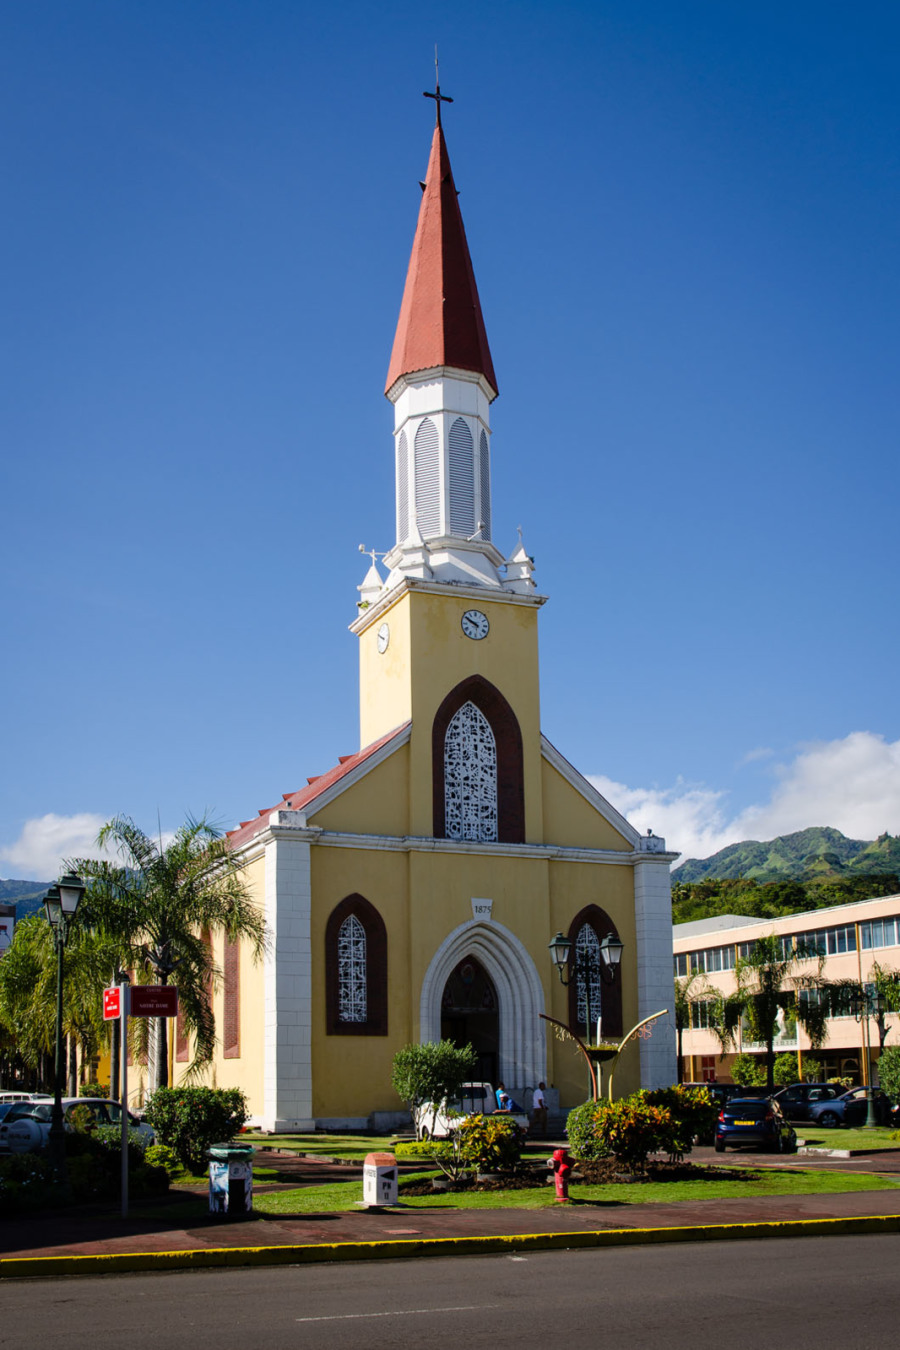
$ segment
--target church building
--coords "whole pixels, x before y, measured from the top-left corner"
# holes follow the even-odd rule
[[[449,1038],[476,1048],[479,1079],[501,1082],[526,1109],[534,1086],[546,1081],[551,1102],[569,1108],[587,1096],[585,1064],[572,1040],[559,1037],[541,1013],[594,1036],[599,1015],[604,1039],[617,1040],[645,1016],[673,1006],[670,861],[663,839],[641,835],[543,736],[540,723],[538,621],[544,601],[521,535],[508,555],[495,543],[490,412],[499,391],[441,121],[439,109],[384,394],[393,407],[396,541],[380,567],[374,554],[350,626],[359,646],[360,748],[230,833],[270,929],[270,951],[256,964],[247,948],[217,939],[215,955],[224,977],[213,999],[221,1044],[208,1081],[246,1090],[254,1121],[269,1130],[392,1125],[406,1115],[390,1084],[392,1057],[404,1044]],[[616,1094],[675,1082],[675,1041],[671,1015],[626,1049],[616,1073]],[[573,944],[567,987],[560,979],[547,945],[559,931]],[[624,944],[619,967],[606,966],[599,947],[612,934]],[[175,1082],[190,1059],[187,1041],[175,1036]]]

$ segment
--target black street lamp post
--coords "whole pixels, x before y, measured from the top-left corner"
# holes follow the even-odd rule
[[[57,958],[57,1000],[54,1098],[48,1144],[55,1180],[59,1186],[65,1184],[65,1133],[62,1108],[62,1083],[64,1071],[63,1054],[63,953],[85,886],[81,878],[69,872],[48,890],[44,898],[46,916],[51,927]]]
[[[593,969],[588,953],[576,951],[572,960],[572,943],[559,931],[548,946],[562,983],[565,987],[581,976],[585,993],[585,1010],[588,1040],[591,1036],[591,988]],[[606,934],[599,944],[601,960],[599,971],[601,978],[611,984],[620,963],[624,944],[614,931]],[[568,979],[564,973],[566,966],[572,966]]]

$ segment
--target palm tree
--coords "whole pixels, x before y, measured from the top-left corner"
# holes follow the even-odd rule
[[[166,845],[146,835],[129,817],[119,816],[104,825],[97,836],[99,846],[113,846],[122,862],[79,860],[73,864],[90,883],[83,904],[86,921],[118,943],[120,965],[161,984],[174,983],[179,993],[179,1008],[186,1030],[195,1034],[195,1053],[187,1074],[194,1077],[212,1060],[215,1044],[215,1026],[211,1002],[212,987],[219,974],[211,955],[210,936],[222,932],[232,941],[248,940],[255,960],[260,958],[267,946],[264,915],[253,902],[242,869],[219,830],[206,819],[188,819]],[[159,1019],[154,1088],[168,1084],[168,1055],[166,1019]]]
[[[714,1030],[724,1051],[734,1045],[738,1027],[745,1021],[754,1039],[766,1045],[766,1085],[769,1092],[774,1091],[775,1038],[777,1034],[779,1013],[786,1014],[801,1024],[809,1037],[812,1048],[819,1048],[826,1038],[828,1009],[826,1002],[799,999],[798,992],[804,989],[821,989],[826,986],[822,978],[824,959],[818,951],[802,945],[788,947],[779,935],[771,934],[757,939],[746,957],[739,957],[735,965],[736,992],[719,1000],[716,1006]],[[812,958],[818,958],[815,974],[800,973],[798,968]]]
[[[17,923],[14,939],[0,964],[0,1019],[8,1029],[17,1053],[30,1068],[39,1069],[55,1049],[57,959],[51,928],[42,915],[33,914]],[[70,1044],[69,1063],[73,1060],[72,1050],[76,1040],[81,1043],[83,1063],[96,1052],[106,1033],[102,1015],[102,992],[115,961],[115,944],[79,924],[74,925],[65,952],[63,997],[63,1027]]]

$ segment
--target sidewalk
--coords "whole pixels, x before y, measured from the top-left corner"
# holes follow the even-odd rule
[[[156,1260],[85,1262],[79,1258],[169,1253],[182,1255],[165,1265],[237,1264],[252,1263],[423,1254],[438,1239],[438,1248],[490,1249],[527,1238],[529,1247],[603,1245],[613,1241],[697,1239],[715,1236],[758,1236],[783,1233],[782,1224],[805,1225],[797,1231],[817,1231],[819,1221],[865,1220],[884,1215],[886,1223],[861,1225],[866,1230],[900,1231],[900,1187],[889,1190],[857,1193],[638,1204],[576,1202],[547,1209],[507,1210],[404,1209],[313,1214],[290,1217],[257,1215],[235,1223],[206,1216],[187,1227],[165,1221],[165,1202],[154,1204],[155,1217],[143,1216],[139,1207],[126,1221],[113,1211],[60,1211],[54,1214],[11,1219],[0,1230],[0,1275],[87,1273],[104,1264],[116,1269],[153,1267]],[[295,1159],[294,1185],[308,1185],[335,1179],[348,1180],[348,1168]],[[68,1261],[18,1265],[24,1258],[77,1258]],[[212,1259],[215,1252],[233,1253],[226,1262]],[[747,1231],[744,1225],[774,1226]]]

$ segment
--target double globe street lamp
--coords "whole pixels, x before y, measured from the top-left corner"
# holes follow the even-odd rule
[[[591,997],[592,977],[599,967],[590,959],[589,953],[576,947],[573,960],[572,955],[573,943],[559,931],[548,946],[562,983],[566,987],[574,980],[580,980],[584,990],[586,1023],[589,1039],[591,1032]],[[616,932],[612,931],[606,934],[599,944],[600,957],[599,974],[604,981],[611,984],[615,978],[616,972],[620,964],[624,945]],[[568,978],[564,972],[571,963],[571,968]]]
[[[54,1099],[48,1143],[56,1183],[61,1184],[65,1181],[65,1135],[62,1107],[63,1051],[63,952],[82,897],[86,888],[81,878],[73,873],[68,873],[48,889],[43,902],[52,933],[57,956],[57,992],[56,1049],[54,1083]]]

